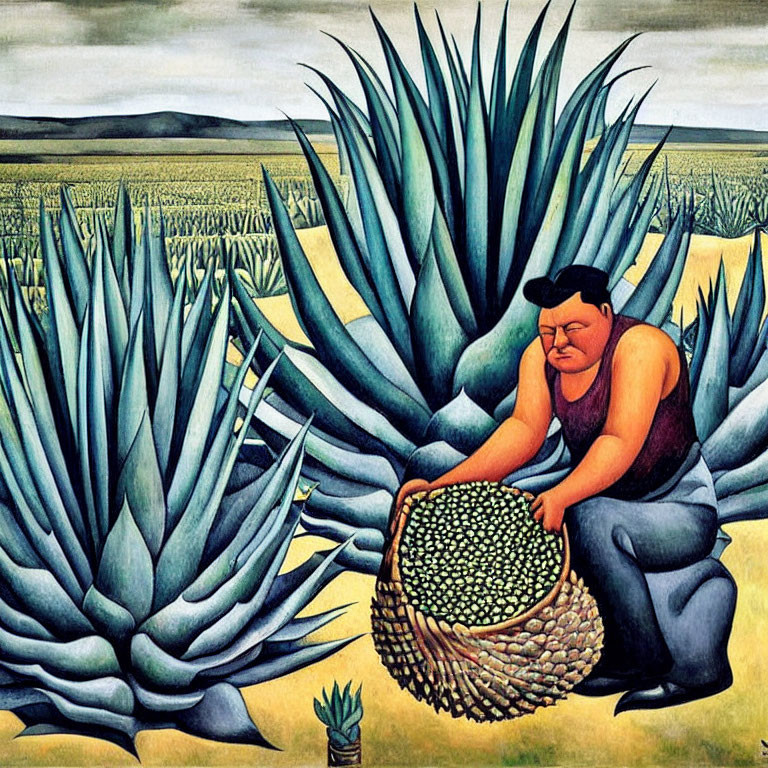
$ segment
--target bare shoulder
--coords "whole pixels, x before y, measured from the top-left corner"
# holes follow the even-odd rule
[[[677,358],[677,347],[669,335],[657,327],[643,323],[632,327],[623,333],[616,347],[616,356],[623,358],[631,356],[635,359],[639,357],[646,359],[650,357]]]
[[[543,366],[546,360],[545,354],[540,340],[537,335],[533,340],[526,348],[523,353],[521,360],[521,364],[530,365],[541,365]]]

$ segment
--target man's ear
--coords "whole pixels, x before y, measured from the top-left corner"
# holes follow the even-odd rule
[[[600,309],[603,315],[607,318],[612,316],[613,312],[611,306],[606,301],[601,305]]]

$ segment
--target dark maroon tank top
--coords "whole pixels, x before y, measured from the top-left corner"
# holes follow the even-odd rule
[[[673,476],[683,463],[691,447],[698,440],[690,400],[688,369],[684,355],[680,352],[680,376],[674,388],[659,404],[647,438],[637,458],[622,478],[600,495],[623,499],[639,498],[659,487]],[[545,368],[555,414],[561,423],[564,441],[570,452],[574,463],[579,463],[602,430],[607,418],[610,394],[612,363],[614,352],[620,338],[625,331],[642,322],[624,315],[616,315],[596,378],[585,394],[575,401],[569,402],[562,394],[559,372],[547,362]]]

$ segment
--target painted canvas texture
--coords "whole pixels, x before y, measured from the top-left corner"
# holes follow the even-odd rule
[[[765,664],[768,486],[768,329],[765,280],[768,177],[763,4],[719,0],[441,3],[267,2],[5,0],[0,129],[0,761],[3,766],[119,766],[758,765],[768,759]]]

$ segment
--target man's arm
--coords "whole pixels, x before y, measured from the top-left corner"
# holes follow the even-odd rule
[[[544,443],[552,416],[551,398],[545,375],[545,355],[538,337],[525,349],[519,366],[518,391],[513,414],[503,422],[476,451],[449,471],[430,483],[422,480],[409,481],[401,489],[395,505],[399,508],[404,497],[418,490],[430,490],[452,484],[482,480],[499,481],[534,457]]]
[[[533,504],[536,519],[542,519],[544,527],[549,530],[560,530],[565,509],[603,491],[619,480],[629,469],[639,454],[647,437],[660,400],[670,391],[680,374],[679,360],[673,342],[660,330],[645,326],[639,326],[625,333],[617,346],[613,359],[610,400],[606,422],[602,431],[582,460],[562,482],[540,495]]]

